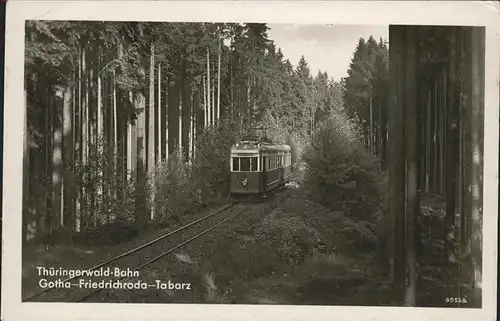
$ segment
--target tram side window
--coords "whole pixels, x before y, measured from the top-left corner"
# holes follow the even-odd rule
[[[258,158],[256,157],[251,157],[250,160],[251,161],[250,164],[250,170],[253,171],[257,171],[258,167]]]
[[[238,171],[240,170],[239,165],[239,158],[237,157],[233,157],[232,160],[233,171]]]

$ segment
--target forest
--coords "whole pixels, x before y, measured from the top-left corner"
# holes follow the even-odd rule
[[[415,305],[416,279],[440,283],[443,276],[424,276],[423,267],[431,254],[437,256],[440,264],[456,264],[465,275],[461,282],[472,288],[480,288],[482,224],[482,112],[481,74],[485,59],[480,57],[485,42],[480,30],[462,27],[422,27],[390,26],[390,39],[359,38],[346,78],[336,81],[325,72],[312,73],[304,55],[295,67],[268,36],[266,24],[111,22],[27,21],[26,25],[25,54],[25,100],[26,104],[24,162],[23,247],[32,244],[82,243],[111,244],[173,224],[183,217],[224,201],[228,195],[229,173],[229,148],[240,136],[260,128],[274,141],[292,145],[292,162],[306,167],[304,184],[309,198],[332,209],[345,202],[352,220],[375,221],[366,233],[376,233],[381,265],[386,265],[392,283],[404,290],[405,305]],[[438,251],[426,242],[427,229],[432,230],[431,242],[438,243]],[[353,182],[357,185],[354,193],[344,186]]]
[[[199,205],[206,205],[214,196],[226,193],[227,147],[243,133],[257,127],[266,129],[266,134],[275,141],[288,142],[299,146],[307,141],[316,127],[334,108],[342,108],[342,85],[321,72],[313,77],[303,56],[295,69],[267,36],[266,24],[241,24],[68,22],[29,21],[26,25],[26,63],[25,73],[27,114],[26,121],[26,166],[29,170],[26,180],[23,241],[59,233],[70,237],[116,222],[133,222],[140,227],[178,213],[166,213],[166,204],[190,207],[197,204],[181,204],[180,195],[164,195],[171,193],[198,193]],[[189,179],[198,180],[198,191],[188,191],[182,175],[190,175]],[[170,175],[177,175],[180,182],[171,182]],[[163,191],[158,198],[150,190]],[[183,173],[171,174],[179,169]],[[178,208],[179,213],[188,208]],[[162,174],[169,182],[162,181]]]

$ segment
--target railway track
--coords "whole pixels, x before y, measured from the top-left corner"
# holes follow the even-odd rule
[[[84,275],[75,275],[59,281],[59,286],[55,287],[45,288],[28,296],[23,298],[23,302],[30,301],[38,297],[37,302],[83,302],[90,298],[99,292],[109,290],[105,288],[89,288],[85,285],[86,279],[92,279],[92,282],[111,281],[119,281],[129,277],[145,267],[161,259],[202,236],[219,226],[242,213],[245,209],[245,205],[234,202],[233,203],[225,205],[205,216],[148,242],[116,256],[90,268],[83,270]],[[208,228],[202,229],[198,228],[201,222],[213,221]],[[153,247],[149,254],[142,250],[149,247]],[[189,234],[192,235],[187,238],[182,236]],[[170,242],[173,238],[179,239],[176,241]],[[217,220],[222,214],[224,217]],[[111,268],[112,263],[116,266]],[[224,216],[225,212],[230,214]],[[194,228],[195,232],[187,232],[193,230]],[[108,277],[111,275],[115,276],[112,278]]]
[[[233,196],[230,198],[234,201],[241,203],[260,203],[264,201],[269,201],[276,195],[287,188],[286,184],[281,186],[277,187],[270,191],[264,194],[257,194]],[[299,178],[301,173],[299,172],[293,172],[290,176],[288,180],[290,182],[294,181]]]
[[[113,257],[90,268],[82,270],[84,275],[76,275],[60,280],[59,284],[68,286],[47,287],[24,298],[22,302],[33,301],[36,297],[38,302],[84,302],[100,292],[110,290],[110,288],[90,288],[84,283],[91,279],[92,283],[104,281],[109,281],[113,282],[122,280],[130,277],[140,270],[165,257],[193,241],[208,233],[220,225],[241,214],[244,210],[248,200],[240,199],[223,206],[212,212],[183,226],[168,232],[152,240]],[[196,228],[200,223],[209,221],[214,220],[209,227],[204,229]],[[285,189],[285,185],[271,193],[271,195]],[[146,255],[146,251],[141,251],[150,247],[155,248]],[[291,175],[290,180],[296,179],[298,172]],[[257,199],[250,202],[251,203],[264,201],[267,199]],[[230,213],[221,219],[216,219],[226,213]],[[118,268],[119,274],[115,270],[118,266],[127,268],[122,269]],[[110,272],[104,276],[105,270]],[[186,238],[186,234],[192,235]],[[114,264],[113,268],[110,267]]]

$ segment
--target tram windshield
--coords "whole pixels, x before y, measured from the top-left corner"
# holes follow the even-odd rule
[[[234,172],[249,172],[258,171],[258,157],[233,157],[232,160],[232,169],[230,169]]]

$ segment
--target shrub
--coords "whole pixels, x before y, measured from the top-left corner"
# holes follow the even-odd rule
[[[191,213],[203,207],[218,201],[225,196],[229,188],[229,166],[230,148],[238,137],[234,128],[229,122],[221,122],[219,125],[208,127],[198,136],[195,156],[191,164],[186,163],[182,151],[174,151],[165,162],[158,166],[154,179],[155,196],[152,200],[155,207],[157,222],[162,225],[171,220],[177,221],[180,215]]]
[[[286,144],[290,146],[291,148],[291,163],[295,165],[301,161],[301,157],[304,147],[305,143],[305,139],[301,138],[299,135],[293,134],[291,134],[286,136]]]
[[[364,220],[354,219],[340,211],[333,211],[320,204],[307,200],[307,196],[290,198],[283,201],[280,206],[282,210],[290,215],[295,215],[300,218],[305,225],[312,227],[322,235],[321,242],[325,249],[335,249],[336,252],[344,254],[362,251],[369,250],[375,246],[376,239],[373,224]]]
[[[106,146],[100,137],[96,146],[84,163],[79,162],[75,164],[74,171],[64,183],[66,188],[75,188],[75,198],[78,204],[76,219],[77,235],[73,235],[75,241],[84,242],[91,238],[95,238],[94,242],[103,243],[116,243],[136,235],[137,231],[135,227],[136,201],[138,195],[147,193],[147,191],[138,190],[135,178],[135,173],[123,174],[120,169],[120,163],[121,159],[110,150]]]
[[[258,226],[255,230],[256,238],[261,245],[265,247],[265,252],[275,252],[275,255],[281,259],[280,261],[286,265],[297,264],[301,262],[312,253],[321,242],[322,237],[320,233],[315,229],[306,225],[300,217],[288,215],[279,210],[275,210],[268,215]]]
[[[184,157],[181,151],[175,151],[158,167],[154,177],[155,195],[153,202],[155,209],[155,216],[157,221],[161,224],[167,223],[170,220],[178,221],[180,215],[184,214],[196,208],[197,204],[192,198],[194,189],[193,185],[190,181],[188,165],[184,161]]]
[[[307,140],[303,135],[299,134],[299,131],[295,128],[283,121],[283,118],[279,118],[271,114],[268,109],[264,114],[263,119],[261,119],[260,124],[262,127],[266,128],[266,135],[275,143],[283,143],[289,145],[291,148],[291,156],[292,164],[295,164],[300,161],[300,156],[302,152]]]
[[[379,205],[383,197],[383,187],[380,183],[383,177],[379,169],[377,160],[365,151],[360,138],[359,130],[356,124],[339,111],[330,115],[328,119],[320,125],[302,157],[306,164],[305,186],[311,196],[318,201],[329,206],[340,203],[344,203],[344,208],[349,210],[350,214],[364,219],[380,213]],[[356,188],[345,188],[346,183],[355,183]]]
[[[229,180],[230,176],[229,171],[230,146],[235,143],[239,136],[238,132],[232,124],[228,122],[221,122],[219,125],[205,129],[198,138],[196,149],[196,154],[192,164],[192,173],[191,177],[196,187],[196,194],[199,202],[203,205],[208,205],[212,202],[226,196],[229,190]]]
[[[273,211],[266,218],[255,225],[252,232],[241,236],[228,236],[220,241],[225,250],[220,252],[220,247],[208,248],[207,258],[209,258],[213,268],[217,268],[219,274],[229,276],[230,281],[239,278],[250,280],[257,278],[270,276],[277,272],[286,272],[292,270],[292,266],[298,264],[313,253],[320,242],[321,236],[315,229],[307,226],[300,217],[287,215],[280,211]],[[227,262],[227,264],[218,264],[221,262]]]

